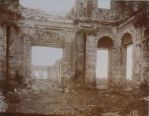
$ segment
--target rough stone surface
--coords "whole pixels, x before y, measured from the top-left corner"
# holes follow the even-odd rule
[[[62,64],[67,64],[65,69],[63,73],[65,73],[63,78],[68,78],[75,77],[80,80],[83,84],[90,85],[95,85],[96,81],[95,76],[96,66],[96,52],[98,48],[97,44],[101,39],[106,37],[110,38],[113,42],[113,47],[108,48],[109,52],[109,69],[108,84],[110,87],[115,86],[119,86],[124,87],[126,84],[126,45],[131,44],[133,45],[133,83],[136,84],[141,83],[148,80],[149,74],[149,47],[148,24],[149,20],[148,13],[148,2],[131,2],[127,1],[123,2],[113,0],[111,5],[111,10],[99,9],[97,5],[97,0],[76,0],[76,3],[74,7],[74,11],[69,18],[65,17],[49,15],[46,14],[41,11],[25,8],[19,5],[14,10],[22,14],[22,17],[16,21],[20,31],[16,31],[15,27],[10,27],[9,38],[9,74],[10,72],[9,78],[14,79],[18,75],[22,77],[26,81],[31,79],[31,47],[36,45],[63,48],[63,59]],[[8,39],[6,30],[5,26],[0,26],[0,80],[5,79],[6,73],[6,58],[7,39]],[[17,5],[18,1],[14,2],[14,3],[8,2],[9,9],[13,10],[15,5]],[[131,5],[135,7],[130,8]],[[117,7],[119,10],[115,11]],[[2,4],[4,3],[0,1]]]
[[[149,69],[149,1],[125,1],[111,0],[111,9],[104,9],[98,8],[98,0],[76,0],[74,7],[66,16],[61,16],[45,13],[40,10],[25,8],[19,4],[19,0],[0,0],[0,115],[20,115],[33,115],[37,116],[41,114],[50,115],[48,114],[75,116],[147,116],[148,110]],[[32,65],[31,61],[32,49],[33,46],[55,47],[63,49],[63,57],[51,66],[40,66]],[[96,77],[97,51],[100,49],[108,49],[108,79],[100,81]],[[132,81],[126,80],[127,49],[128,44],[133,46],[133,68]],[[100,88],[105,82],[106,88]],[[45,79],[44,73],[48,73]],[[15,114],[20,111],[22,113]],[[38,77],[35,73],[38,72]]]

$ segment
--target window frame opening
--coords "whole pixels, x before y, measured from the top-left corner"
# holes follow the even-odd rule
[[[98,7],[99,9],[110,10],[111,8],[111,0],[98,0]]]
[[[63,58],[63,48],[50,47],[40,46],[32,46],[31,55],[31,63],[32,71],[31,69],[32,76],[31,74],[32,78],[32,79],[43,80],[51,78],[48,76],[50,76],[49,73],[51,67],[55,66],[57,62],[62,60]],[[44,62],[41,61],[43,60]],[[55,57],[54,55],[55,53]],[[44,58],[45,57],[47,58]],[[39,59],[36,59],[37,58]]]

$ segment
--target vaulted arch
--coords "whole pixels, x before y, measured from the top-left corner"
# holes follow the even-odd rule
[[[98,40],[97,47],[98,48],[112,48],[114,44],[113,40],[109,37],[107,36],[103,37],[102,38]]]
[[[121,45],[126,47],[127,46],[133,44],[132,35],[128,33],[126,33],[122,36],[121,41]]]

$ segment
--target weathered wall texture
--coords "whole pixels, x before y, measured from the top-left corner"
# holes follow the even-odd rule
[[[5,48],[5,43],[6,45],[5,38],[5,33],[4,28],[0,27],[0,80],[4,79],[4,75],[5,77],[4,72],[5,68],[4,63],[5,65],[5,59],[4,61],[5,57],[5,51],[6,53]]]
[[[149,5],[148,7],[149,2],[125,2],[112,1],[110,10],[106,9],[99,9],[97,5],[97,0],[76,0],[76,3],[74,7],[74,11],[69,19],[65,17],[61,17],[51,16],[45,15],[37,10],[27,9],[28,8],[19,7],[18,11],[22,13],[22,18],[19,19],[17,23],[21,31],[17,32],[12,27],[9,34],[10,43],[9,50],[9,64],[10,78],[15,78],[16,72],[20,74],[26,80],[30,79],[31,73],[31,47],[39,45],[40,46],[58,47],[63,49],[63,58],[67,65],[67,70],[65,72],[68,78],[73,77],[78,80],[83,84],[91,86],[95,86],[96,80],[96,65],[97,49],[99,49],[98,43],[100,43],[102,39],[106,41],[107,40],[103,38],[110,38],[112,42],[112,46],[107,48],[109,51],[109,60],[108,83],[109,86],[119,86],[124,87],[126,83],[126,45],[131,44],[133,45],[133,82],[140,83],[148,79],[149,75],[149,23]],[[0,79],[5,79],[6,59],[6,33],[4,27],[0,27]],[[136,7],[129,7],[133,5]]]

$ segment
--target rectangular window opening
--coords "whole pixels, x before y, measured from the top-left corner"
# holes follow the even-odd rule
[[[51,68],[54,68],[57,63],[58,62],[62,59],[63,53],[63,49],[61,48],[55,48],[47,47],[33,46],[32,49],[32,78],[35,79],[48,79],[50,75],[49,73]]]
[[[111,1],[112,0],[98,0],[98,8],[103,9],[110,9]]]

